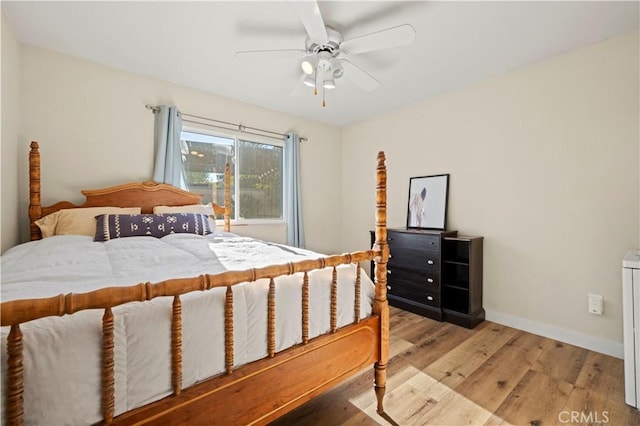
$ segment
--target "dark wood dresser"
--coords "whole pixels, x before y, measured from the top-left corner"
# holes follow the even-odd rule
[[[400,229],[388,229],[388,240],[390,255],[387,267],[387,295],[391,305],[441,321],[447,321],[470,328],[474,327],[485,318],[482,306],[482,237],[468,237],[458,236],[456,231],[443,231]],[[375,235],[371,232],[372,245]]]

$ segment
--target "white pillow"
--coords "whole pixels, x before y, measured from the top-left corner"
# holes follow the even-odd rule
[[[213,234],[217,233],[215,214],[213,208],[211,204],[201,205],[203,204],[193,204],[195,205],[173,206],[156,206],[152,209],[154,214],[172,213],[196,213],[205,214],[209,216],[209,221],[210,229]]]
[[[137,207],[126,208],[112,207],[90,207],[84,208],[63,209],[43,217],[35,222],[40,229],[44,239],[56,235],[83,235],[94,236],[96,229],[96,221],[95,216],[103,214],[141,214],[141,208]]]
[[[193,204],[195,205],[171,206],[156,206],[152,209],[154,214],[172,213],[196,213],[212,215],[214,214],[213,208],[211,204],[201,205],[203,204]]]

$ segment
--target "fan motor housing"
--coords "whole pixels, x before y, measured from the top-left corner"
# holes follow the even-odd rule
[[[306,49],[309,54],[317,54],[321,52],[325,52],[329,53],[332,57],[336,57],[340,52],[340,44],[342,43],[343,39],[342,35],[337,31],[327,26],[326,29],[328,37],[328,41],[325,43],[321,43],[314,41],[307,37],[305,43]]]

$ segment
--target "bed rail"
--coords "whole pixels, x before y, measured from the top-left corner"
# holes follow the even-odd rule
[[[20,324],[46,317],[69,315],[88,309],[104,309],[102,337],[103,405],[103,415],[107,423],[113,419],[114,399],[114,323],[113,308],[131,302],[144,302],[160,297],[173,297],[171,338],[172,346],[172,381],[174,394],[179,395],[182,389],[182,319],[181,296],[187,293],[225,287],[225,365],[227,374],[233,373],[233,286],[245,282],[254,282],[261,279],[269,279],[268,304],[268,350],[270,358],[275,355],[275,299],[276,277],[303,273],[303,280],[302,321],[302,333],[306,344],[309,340],[309,313],[308,272],[319,269],[332,267],[330,315],[331,332],[337,332],[337,266],[370,261],[383,254],[378,249],[346,254],[240,271],[230,271],[214,275],[206,275],[185,279],[175,279],[154,283],[143,283],[126,287],[109,287],[85,293],[71,293],[48,298],[7,301],[1,304],[1,326],[11,326],[8,342],[8,414],[9,424],[19,424],[22,416],[23,370],[22,339]],[[357,273],[355,306],[359,306],[360,281]]]

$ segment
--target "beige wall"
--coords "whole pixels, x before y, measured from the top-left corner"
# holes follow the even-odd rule
[[[26,152],[29,140],[40,141],[42,155],[43,203],[47,204],[62,199],[81,202],[80,190],[131,181],[151,179],[153,163],[153,115],[144,105],[175,104],[184,112],[281,132],[291,129],[308,138],[301,146],[304,216],[307,247],[322,252],[335,252],[339,249],[340,230],[326,219],[327,205],[341,211],[341,132],[338,128],[122,71],[30,46],[22,46],[23,96],[22,110],[23,114],[22,138],[19,145],[21,152]],[[282,225],[255,225],[235,228],[235,232],[279,242],[286,242],[286,228]],[[26,215],[27,189],[20,188],[21,213]],[[28,170],[20,163],[20,175],[26,182]],[[14,159],[3,159],[3,166]]]
[[[350,188],[343,201],[345,249],[356,249],[368,241],[368,230],[373,228],[373,160],[377,150],[386,150],[389,172],[389,226],[405,226],[409,177],[450,172],[448,227],[468,235],[484,235],[484,306],[493,318],[568,335],[577,342],[590,340],[591,346],[606,345],[608,351],[620,355],[622,338],[621,305],[621,259],[627,250],[640,246],[639,230],[638,33],[632,34],[578,50],[409,108],[403,109],[351,126],[343,132],[343,178]],[[602,294],[605,301],[605,315],[597,316],[587,313],[587,293]],[[370,222],[361,220],[369,214]]]
[[[20,228],[17,224],[20,213],[17,181],[19,176],[18,169],[18,143],[20,127],[21,110],[20,105],[20,89],[21,85],[20,72],[20,62],[19,45],[15,37],[13,30],[8,23],[2,9],[1,26],[1,46],[2,52],[1,63],[1,85],[2,101],[1,105],[2,127],[1,135],[2,139],[0,151],[1,171],[1,191],[2,195],[1,210],[0,252],[4,252],[8,248],[20,242]]]

